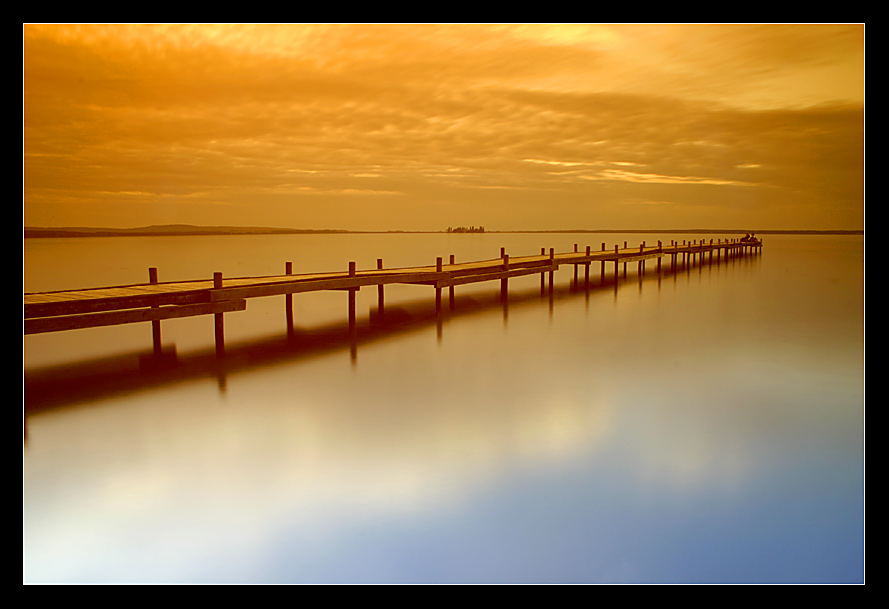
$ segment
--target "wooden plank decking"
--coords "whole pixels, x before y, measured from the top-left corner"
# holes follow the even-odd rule
[[[501,257],[487,260],[457,263],[452,258],[447,264],[439,257],[434,265],[384,269],[380,260],[376,269],[358,270],[352,262],[348,270],[295,275],[288,273],[273,276],[224,278],[218,273],[211,279],[171,282],[152,281],[143,284],[23,294],[24,335],[102,326],[151,321],[155,327],[155,347],[159,348],[159,322],[164,319],[212,314],[216,316],[217,346],[222,342],[222,313],[246,309],[246,299],[287,294],[289,310],[292,294],[323,290],[346,290],[350,292],[349,313],[350,323],[354,323],[354,292],[363,287],[378,286],[381,310],[383,305],[383,286],[396,283],[434,286],[436,293],[436,310],[440,309],[441,288],[449,288],[453,299],[453,286],[499,279],[505,296],[508,279],[531,274],[549,275],[551,288],[553,274],[561,265],[573,265],[577,269],[584,266],[587,282],[591,264],[600,263],[603,277],[606,263],[613,263],[616,276],[618,265],[638,262],[643,273],[645,260],[657,259],[660,272],[661,259],[668,256],[674,269],[679,257],[714,256],[731,255],[761,248],[762,241],[712,240],[690,243],[650,246],[604,248],[598,251],[584,250],[557,254],[551,249],[538,255],[510,257],[501,249]],[[150,269],[150,279],[156,278],[156,269]]]

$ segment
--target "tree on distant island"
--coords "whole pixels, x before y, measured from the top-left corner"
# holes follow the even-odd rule
[[[446,232],[451,233],[484,233],[485,231],[484,227],[482,226],[477,227],[473,226],[468,227],[460,226],[455,228],[453,227],[448,227]]]

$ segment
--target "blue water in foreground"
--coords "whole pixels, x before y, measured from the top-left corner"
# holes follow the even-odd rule
[[[573,270],[560,269],[553,298],[539,295],[539,277],[512,280],[508,306],[498,304],[499,282],[457,288],[457,309],[438,324],[426,315],[435,300],[430,286],[393,286],[386,291],[387,309],[404,308],[405,325],[350,346],[338,328],[311,333],[346,320],[345,292],[295,295],[296,346],[284,349],[284,296],[250,301],[246,311],[226,314],[226,336],[231,358],[222,372],[202,357],[213,345],[212,317],[163,322],[164,344],[179,356],[179,367],[140,373],[138,357],[151,349],[151,327],[146,324],[29,336],[24,342],[25,379],[39,380],[56,364],[66,379],[26,390],[27,415],[23,462],[23,580],[28,583],[852,583],[864,582],[864,237],[766,235],[762,255],[657,275],[650,261],[640,281],[635,263],[616,287],[593,266],[591,290],[571,291]],[[428,264],[454,253],[459,261],[496,258],[502,246],[513,256],[617,243],[696,238],[700,235],[488,235],[325,235],[27,240],[25,247],[25,291],[145,282],[148,266],[158,267],[161,280],[280,273],[289,259],[296,273],[345,269],[351,259],[361,268]],[[374,287],[359,292],[359,324],[367,327],[378,296]]]

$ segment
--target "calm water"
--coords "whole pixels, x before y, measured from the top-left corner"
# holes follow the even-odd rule
[[[24,582],[432,583],[437,582],[862,582],[864,577],[864,246],[862,237],[766,236],[761,256],[656,275],[652,261],[640,281],[634,263],[617,288],[593,266],[591,291],[571,291],[573,270],[562,267],[552,298],[540,294],[538,276],[511,281],[508,306],[497,303],[498,282],[457,287],[457,308],[439,324],[430,316],[435,292],[424,285],[387,287],[386,309],[405,322],[398,328],[362,336],[355,346],[343,339],[348,299],[343,291],[294,296],[296,341],[286,344],[284,296],[249,301],[247,311],[226,314],[227,360],[214,363],[212,317],[165,321],[163,343],[178,355],[178,367],[139,371],[139,356],[151,350],[150,324],[29,336],[24,342],[27,416],[23,464]],[[502,246],[513,256],[631,242],[699,238],[695,235],[416,235],[405,234],[28,240],[24,260],[26,291],[145,282],[149,265],[158,267],[161,281],[227,275],[280,274],[289,259],[297,273],[374,266],[380,256],[388,267],[423,265],[454,253],[458,261],[496,258]],[[360,328],[371,329],[367,316],[376,306],[376,289],[359,291]]]

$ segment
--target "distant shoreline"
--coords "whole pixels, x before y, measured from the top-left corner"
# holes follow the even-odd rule
[[[192,226],[190,225],[160,225],[137,228],[123,229],[80,227],[23,227],[23,238],[62,238],[140,236],[264,235],[285,234],[460,234],[444,230],[438,231],[383,230],[369,231],[330,229],[289,229],[261,227]],[[753,233],[761,235],[773,234],[828,235],[863,235],[865,230],[783,230],[779,229],[765,230],[737,229],[560,229],[558,230],[486,230],[485,233],[497,233],[501,234],[540,233],[560,234],[569,233],[612,233],[649,234],[653,233],[672,234],[682,233],[689,234],[740,234]]]

